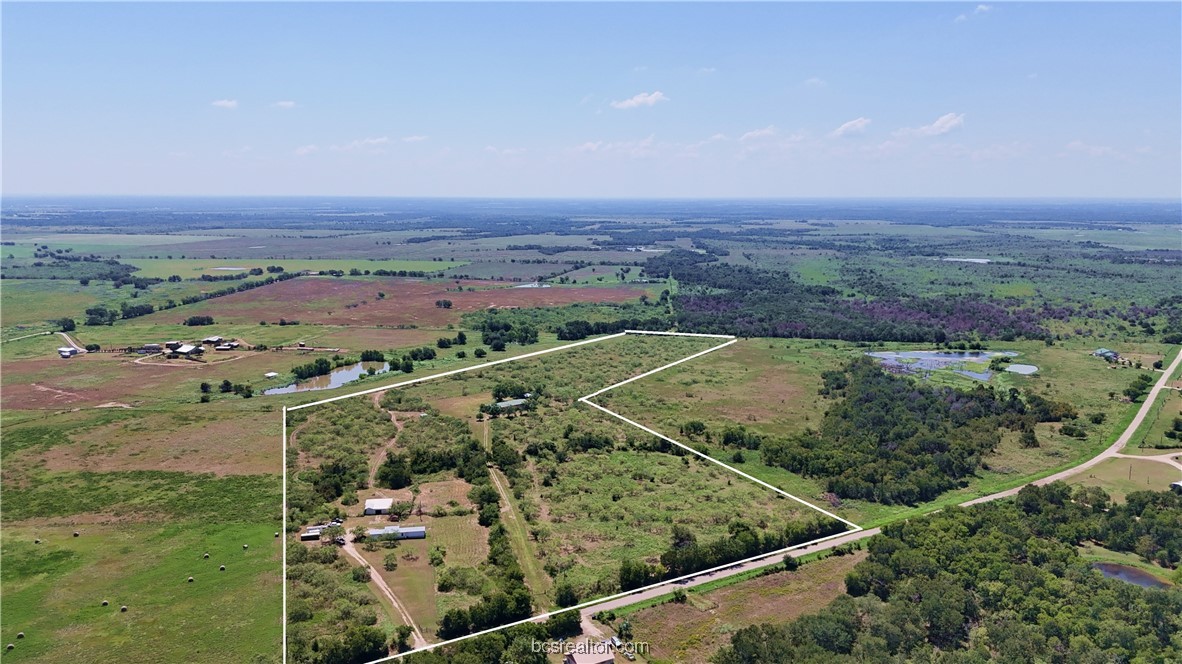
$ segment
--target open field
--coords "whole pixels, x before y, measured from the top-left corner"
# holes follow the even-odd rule
[[[1182,417],[1182,391],[1171,389],[1162,392],[1158,397],[1158,402],[1152,413],[1140,427],[1124,451],[1131,454],[1163,454],[1174,450],[1182,452],[1182,431],[1176,431],[1174,424],[1175,419]],[[1176,438],[1172,439],[1166,437],[1166,431],[1175,431]]]
[[[817,611],[844,592],[844,577],[855,565],[866,557],[864,551],[845,556],[832,556],[809,562],[793,572],[780,571],[715,590],[689,589],[686,603],[669,602],[628,614],[626,619],[631,622],[635,641],[649,642],[651,650],[646,660],[654,664],[676,663],[705,664],[718,649],[729,642],[731,632],[743,626],[761,623],[783,624],[805,614]]]
[[[1068,479],[1069,484],[1084,486],[1097,486],[1103,489],[1116,501],[1123,501],[1128,494],[1135,491],[1158,491],[1167,490],[1172,482],[1182,481],[1182,473],[1177,468],[1162,463],[1126,458],[1116,458],[1107,460],[1085,472]]]
[[[280,264],[287,272],[312,271],[323,272],[334,270],[347,272],[351,270],[372,271],[377,270],[435,272],[463,265],[454,261],[445,262],[425,260],[380,260],[304,259],[288,258],[266,259],[185,258],[163,259],[130,258],[124,261],[139,268],[135,276],[166,279],[173,275],[178,275],[184,279],[194,279],[204,275],[228,275],[240,273],[256,268],[264,269],[270,265]]]
[[[518,288],[492,282],[462,282],[383,278],[364,278],[302,277],[184,307],[183,314],[176,311],[165,311],[145,317],[148,322],[178,321],[189,315],[211,315],[218,321],[250,324],[265,320],[275,323],[280,317],[305,323],[338,325],[441,326],[458,322],[462,313],[497,308],[558,306],[578,302],[622,302],[636,299],[646,291],[630,287]],[[437,300],[451,300],[451,308],[435,306]]]
[[[789,436],[819,425],[829,401],[818,395],[821,371],[837,368],[865,351],[889,349],[914,350],[923,346],[892,344],[861,347],[847,343],[825,341],[752,339],[599,396],[596,402],[677,439],[682,426],[693,419],[707,425],[707,434],[682,440],[751,475],[829,510],[823,482],[762,464],[758,451],[742,450],[742,462],[732,458],[735,451],[719,444],[724,428],[739,424],[762,435]],[[1060,434],[1058,424],[1039,424],[1036,430],[1042,444],[1033,450],[1020,447],[1016,433],[1006,433],[993,454],[986,458],[988,465],[963,488],[946,493],[939,501],[918,506],[922,512],[1022,483],[1053,470],[1069,467],[1098,453],[1127,422],[1136,406],[1108,394],[1119,394],[1139,372],[1131,367],[1114,368],[1089,354],[1093,347],[1080,343],[1048,345],[1028,341],[993,345],[993,349],[1018,351],[1015,361],[1036,364],[1040,369],[1033,377],[999,372],[988,382],[1000,389],[1033,390],[1047,397],[1072,404],[1079,410],[1086,437],[1081,440]],[[915,512],[916,508],[845,499],[835,508],[837,514],[867,528]],[[969,390],[981,382],[943,369],[932,373],[927,381]],[[1160,357],[1166,346],[1153,344],[1130,344],[1122,351]],[[1089,414],[1103,414],[1102,424],[1088,423]]]
[[[44,525],[34,522],[6,522],[2,549],[4,562],[3,642],[19,645],[3,657],[10,662],[73,663],[84,661],[117,661],[146,664],[167,661],[206,662],[245,661],[278,662],[279,575],[280,553],[273,524],[204,524],[183,517],[170,524]],[[17,641],[16,632],[23,631],[27,637]],[[242,601],[243,593],[249,593],[251,601]]]

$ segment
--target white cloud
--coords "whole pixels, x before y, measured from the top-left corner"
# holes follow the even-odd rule
[[[770,125],[765,128],[749,131],[743,134],[739,140],[743,142],[768,138],[777,135],[777,130],[774,125]]]
[[[992,6],[984,4],[979,4],[975,9],[973,13],[976,14],[983,14],[988,12],[992,10]]]
[[[401,138],[402,141],[408,143],[413,143],[420,142],[428,140],[429,136],[423,135],[412,135]]]
[[[303,156],[311,154],[317,152],[319,149],[317,145],[313,144],[301,146],[294,150],[294,154],[298,156]]]
[[[238,108],[238,101],[229,99],[221,99],[211,102],[212,106],[224,109],[232,110]]]
[[[968,20],[968,16],[965,14],[961,14],[956,17],[955,16],[954,22],[956,23],[960,23],[964,22]]]
[[[869,118],[860,117],[853,120],[846,122],[831,132],[831,137],[840,137],[857,133],[863,133],[868,125],[872,122]]]
[[[952,113],[948,113],[939,117],[931,124],[915,128],[902,128],[894,132],[894,136],[908,136],[925,137],[942,135],[962,126],[964,122],[964,114]]]
[[[284,100],[275,102],[272,106],[278,108],[285,109],[285,110],[294,108],[297,106],[296,102],[288,100]]]
[[[813,77],[806,79],[803,83],[806,87],[819,88],[827,86],[827,82],[819,77]]]
[[[969,20],[971,16],[982,15],[989,12],[994,8],[990,5],[984,4],[978,4],[972,12],[971,14],[963,13],[955,17],[954,22],[957,23],[962,23]]]
[[[514,156],[519,155],[527,151],[526,148],[498,148],[492,145],[486,145],[484,149],[487,152],[502,156]]]
[[[614,142],[594,141],[588,141],[576,147],[574,151],[582,153],[609,154],[620,154],[635,158],[647,157],[653,154],[656,148],[654,136],[650,135],[644,139],[637,141],[618,141]]]
[[[659,102],[670,100],[660,91],[655,91],[651,93],[640,93],[628,99],[620,101],[613,101],[609,104],[614,108],[623,110],[637,108],[643,106],[653,106]]]
[[[382,136],[378,137],[369,137],[362,139],[358,139],[344,145],[334,145],[330,148],[335,151],[344,151],[348,152],[355,151],[364,150],[376,153],[382,152],[381,147],[387,145],[391,142],[388,136]]]
[[[1094,157],[1122,157],[1113,147],[1089,144],[1077,139],[1072,141],[1065,146],[1068,152],[1079,153]]]

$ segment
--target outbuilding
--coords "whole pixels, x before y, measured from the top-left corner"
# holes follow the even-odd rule
[[[207,344],[220,344],[224,339],[220,336],[213,335],[202,340],[202,343]]]
[[[276,372],[272,371],[264,374],[265,379],[266,378],[271,379],[278,377],[280,375]]]
[[[301,541],[309,541],[322,539],[321,538],[323,527],[310,527],[300,535]]]
[[[367,529],[367,536],[375,538],[392,536],[396,539],[425,539],[426,535],[426,530],[425,526],[402,526],[392,525],[377,529]]]
[[[374,498],[365,500],[364,514],[369,515],[388,514],[394,502],[393,498]]]
[[[78,354],[78,349],[73,347],[61,347],[57,349],[57,350],[62,358],[67,359],[74,356]]]

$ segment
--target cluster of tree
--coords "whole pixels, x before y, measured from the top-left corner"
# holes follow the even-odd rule
[[[451,338],[443,337],[439,338],[436,344],[438,348],[443,349],[449,348],[454,345],[467,345],[467,337],[464,331],[459,331],[456,336]]]
[[[441,617],[438,634],[441,639],[450,639],[528,618],[532,615],[533,607],[529,589],[524,582],[524,575],[512,549],[507,531],[499,520],[489,528],[488,538],[489,552],[485,565],[485,569],[494,582],[494,588],[484,594],[479,602],[466,609],[450,609]]]
[[[293,368],[292,372],[295,376],[297,380],[306,380],[317,376],[328,375],[334,368],[332,362],[326,358],[320,357],[313,361],[303,365],[299,365]]]
[[[597,251],[599,248],[586,246],[572,245],[551,245],[529,244],[510,244],[506,246],[506,250],[531,251],[536,251],[544,255],[554,255],[567,252],[578,252]]]
[[[129,275],[113,280],[112,286],[118,289],[125,285],[131,285],[137,290],[146,290],[151,286],[165,281],[159,278],[154,278],[136,277]],[[172,281],[171,276],[168,281]],[[181,280],[178,277],[177,281]]]
[[[1147,392],[1152,386],[1156,382],[1154,377],[1150,374],[1139,374],[1123,392],[1124,396],[1131,401],[1135,401]]]
[[[1182,522],[1182,498],[1163,493],[1131,496],[1128,506],[1106,511],[1107,495],[1096,489],[1078,488],[1074,496],[1065,484],[1025,488],[1015,501],[960,508],[888,526],[869,543],[870,555],[846,577],[847,592],[821,611],[788,624],[751,626],[735,632],[730,644],[712,657],[715,664],[817,663],[882,661],[1011,662],[1049,662],[1055,664],[1124,661],[1173,661],[1182,657],[1182,593],[1175,590],[1154,590],[1104,577],[1077,554],[1076,544],[1097,535],[1106,547],[1119,547],[1124,525],[1134,523],[1136,514],[1149,514],[1156,524]]]
[[[913,504],[934,499],[943,492],[963,485],[1000,442],[999,427],[1018,431],[1031,430],[1036,422],[1077,416],[1073,408],[1029,393],[1025,402],[1016,389],[1003,394],[984,385],[968,390],[922,385],[907,377],[887,374],[871,358],[861,357],[849,363],[841,372],[825,371],[822,391],[839,398],[825,414],[819,431],[813,430],[785,439],[766,438],[761,444],[764,462],[804,475],[826,480],[826,490],[843,498],[861,499],[888,504]]]
[[[590,322],[583,320],[568,321],[556,327],[555,331],[559,340],[580,340],[592,336],[606,334],[614,334],[628,329],[643,330],[664,330],[668,328],[668,321],[661,318],[654,317],[644,319],[632,318],[610,321]]]
[[[198,280],[206,282],[213,282],[236,281],[243,280],[250,276],[247,272],[240,272],[236,273],[216,275],[203,274],[198,277]],[[261,269],[258,274],[262,274]]]
[[[365,362],[385,362],[385,354],[378,350],[363,350],[360,355],[360,361]]]
[[[131,304],[124,301],[121,305],[121,318],[128,319],[150,314],[155,311],[155,307],[151,304],[146,303],[142,304]]]
[[[181,299],[180,305],[191,304],[257,288],[299,277],[302,273],[294,272],[286,272],[257,281],[247,281],[236,286],[232,286],[212,291],[187,296]],[[171,305],[163,308],[171,308],[178,305],[172,303]]]
[[[85,310],[86,317],[85,321],[85,325],[91,326],[106,325],[112,325],[118,318],[121,313],[117,310],[101,305],[96,305]]]
[[[423,361],[432,360],[437,357],[436,350],[430,347],[425,346],[410,350],[406,356],[408,358],[412,361]]]
[[[396,270],[379,269],[371,271],[373,275],[388,277],[409,277],[422,278],[430,276],[433,274],[425,271],[411,270]],[[365,271],[366,274],[370,274],[370,271]]]
[[[678,325],[683,330],[753,336],[832,338],[853,341],[881,341],[942,342],[949,338],[1046,338],[1048,334],[1037,311],[1021,308],[1017,300],[1000,300],[979,295],[927,298],[904,295],[884,296],[869,300],[846,297],[842,291],[831,287],[801,284],[786,273],[718,262],[716,257],[683,250],[675,250],[648,260],[644,272],[651,278],[676,277],[685,292],[674,299]]]
[[[190,316],[185,319],[182,324],[188,326],[205,326],[214,324],[214,320],[212,316],[204,315],[193,315],[195,316]]]
[[[818,516],[801,523],[794,522],[781,531],[760,531],[744,521],[737,520],[728,525],[728,536],[701,543],[688,529],[675,527],[673,533],[673,546],[659,557],[663,578],[674,578],[723,565],[754,556],[845,531],[845,525],[833,519]],[[636,586],[624,586],[625,576],[621,567],[621,589],[626,590]],[[634,577],[627,580],[633,583],[640,579]]]
[[[451,300],[445,299],[435,300],[435,306],[438,308],[448,309],[452,308],[453,304]]]
[[[513,323],[502,319],[495,314],[490,314],[477,321],[474,327],[482,333],[482,343],[495,351],[503,351],[508,344],[513,343],[524,345],[532,344],[538,342],[538,328],[528,323]]]

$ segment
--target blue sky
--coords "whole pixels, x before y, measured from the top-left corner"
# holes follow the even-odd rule
[[[1182,197],[1182,6],[1178,3],[870,3],[641,4],[179,3],[58,4],[5,2],[3,8],[3,189],[6,194],[317,194],[330,195],[593,197],[995,196]]]

